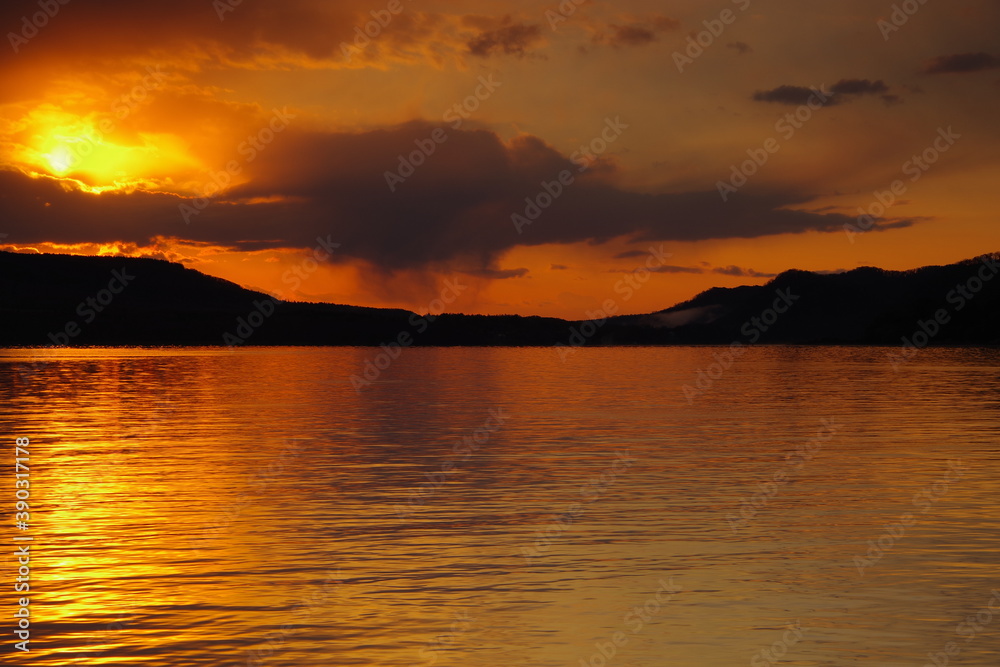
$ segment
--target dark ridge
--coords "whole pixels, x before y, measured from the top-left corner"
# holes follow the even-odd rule
[[[0,252],[0,346],[105,345],[434,345],[634,345],[764,343],[787,344],[897,344],[932,326],[936,314],[948,321],[926,338],[930,344],[990,345],[1000,343],[1000,280],[993,280],[1000,267],[991,254],[945,266],[928,266],[904,272],[865,267],[833,275],[797,270],[785,271],[764,285],[709,289],[689,300],[653,314],[614,317],[593,322],[510,315],[487,316],[452,314],[424,318],[408,311],[333,304],[283,302],[168,261],[142,258],[94,257]],[[110,294],[117,274],[129,283],[119,294]],[[980,273],[990,280],[977,284]],[[787,313],[770,312],[777,305]]]

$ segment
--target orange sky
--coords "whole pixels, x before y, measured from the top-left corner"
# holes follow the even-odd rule
[[[11,2],[0,10],[6,41],[0,54],[0,234],[6,250],[161,256],[287,299],[427,309],[448,278],[469,286],[451,308],[464,312],[537,314],[579,318],[615,293],[621,277],[643,265],[655,270],[621,305],[625,312],[657,311],[710,287],[760,283],[786,268],[833,271],[869,265],[898,269],[951,262],[1000,249],[994,218],[999,190],[997,107],[1000,97],[999,6],[990,0],[926,3],[911,15],[893,14],[893,3],[741,0],[654,2],[518,2],[465,4],[403,0],[363,2],[185,0],[153,8],[123,1],[58,3]],[[874,205],[875,231],[850,236],[843,228]]]

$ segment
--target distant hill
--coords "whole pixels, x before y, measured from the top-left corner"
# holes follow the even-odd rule
[[[915,333],[926,329],[933,332],[936,313],[944,323],[929,341],[938,344],[1000,344],[1000,263],[993,259],[999,255],[987,255],[946,266],[929,266],[907,271],[889,271],[868,266],[835,275],[793,270],[782,273],[765,285],[710,289],[690,300],[654,314],[617,318],[616,323],[641,328],[665,328],[664,335],[655,337],[662,343],[683,342],[726,343],[753,339],[757,331],[762,341],[774,343],[816,344],[900,344],[903,337],[912,338]],[[755,326],[751,320],[770,308],[780,291],[798,297],[772,325]]]
[[[813,344],[900,344],[903,337],[938,344],[1000,344],[1000,265],[988,255],[950,265],[896,272],[867,267],[830,275],[793,270],[781,274],[765,285],[710,289],[688,301],[655,313],[573,322],[552,318],[509,316],[443,315],[431,321],[404,310],[283,302],[174,263],[153,259],[0,253],[0,346],[91,345],[379,345],[397,342],[406,345],[624,345],[764,343]]]

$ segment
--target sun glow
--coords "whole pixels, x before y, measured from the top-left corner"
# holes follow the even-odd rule
[[[57,176],[73,175],[97,185],[128,181],[148,174],[156,169],[157,157],[163,152],[145,137],[142,146],[123,146],[109,141],[91,127],[79,128],[56,128],[43,140],[40,155],[43,160],[41,165]]]
[[[53,172],[58,175],[66,173],[73,164],[73,157],[70,149],[66,145],[61,145],[51,152],[43,155],[47,160]]]
[[[31,175],[53,177],[66,181],[79,188],[93,193],[142,189],[177,191],[178,176],[200,174],[203,170],[200,161],[192,155],[188,144],[174,134],[131,131],[120,128],[108,119],[98,115],[78,116],[47,105],[36,110],[23,119],[26,139],[7,153]]]

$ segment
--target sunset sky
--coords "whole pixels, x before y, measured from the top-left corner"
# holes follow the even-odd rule
[[[949,263],[1000,249],[996,218],[1000,194],[1000,4],[993,0],[872,1],[767,0],[453,3],[434,0],[180,0],[164,3],[15,0],[0,8],[0,237],[3,250],[158,256],[286,299],[425,309],[450,279],[469,286],[451,307],[458,312],[538,314],[578,319],[610,297],[622,275],[644,264],[656,271],[620,310],[635,313],[663,309],[710,287],[761,283],[787,268],[832,272],[869,264],[894,269]],[[877,220],[869,233],[845,234],[844,224],[858,225],[859,207],[875,209]],[[318,239],[337,250],[317,269]],[[876,191],[890,204],[881,214]],[[534,212],[525,199],[547,205]]]

